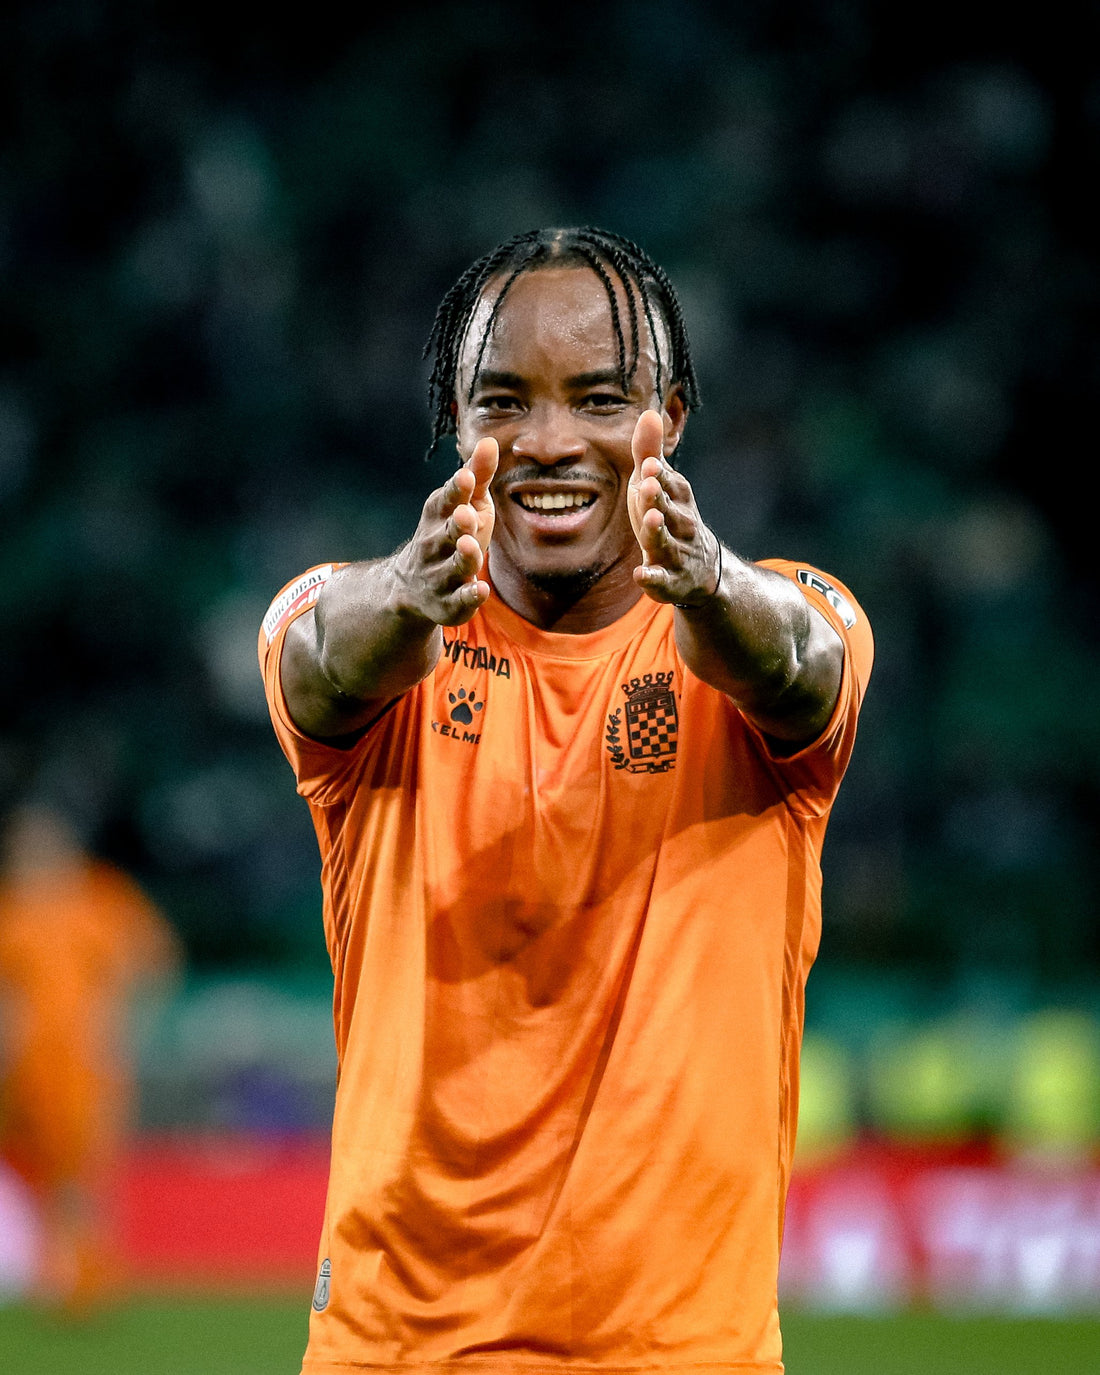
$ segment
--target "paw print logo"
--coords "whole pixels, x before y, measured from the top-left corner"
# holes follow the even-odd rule
[[[473,721],[475,712],[479,712],[483,709],[484,703],[476,699],[471,689],[468,694],[465,688],[459,688],[457,694],[452,692],[448,693],[449,700],[453,705],[449,714],[451,720],[468,726]]]

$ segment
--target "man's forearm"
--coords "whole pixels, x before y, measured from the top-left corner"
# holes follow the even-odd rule
[[[289,628],[282,658],[282,686],[293,720],[308,734],[325,739],[349,733],[367,724],[387,704],[405,693],[432,671],[442,649],[441,628],[411,607],[402,573],[399,554],[376,561],[350,564],[336,572],[322,590],[314,607]]]
[[[442,647],[441,628],[414,609],[401,568],[400,552],[385,559],[349,565],[335,574],[322,591],[314,610],[314,630],[318,671],[341,697],[359,700],[393,699],[421,681],[434,667]]]
[[[677,607],[676,643],[694,675],[728,695],[751,720],[769,734],[791,741],[812,739],[825,725],[836,701],[842,665],[842,645],[835,632],[784,575],[745,561],[724,549],[719,584],[712,595],[695,605]]]

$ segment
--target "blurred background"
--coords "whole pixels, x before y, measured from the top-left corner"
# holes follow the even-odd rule
[[[593,223],[633,237],[668,269],[684,304],[703,390],[682,461],[719,535],[745,556],[807,559],[850,585],[876,630],[877,667],[825,852],[825,939],[809,986],[803,1122],[784,1283],[801,1302],[854,1308],[959,1300],[1007,1310],[1100,1309],[1099,617],[1090,417],[1100,388],[1098,218],[1090,187],[1100,148],[1100,10],[1094,2],[1002,13],[978,24],[958,6],[882,7],[868,0],[559,4],[550,12],[489,1],[409,6],[374,18],[324,5],[286,19],[167,3],[15,0],[0,20],[0,558],[8,613],[0,721],[0,804],[9,817],[29,800],[60,811],[84,848],[134,881],[179,939],[172,975],[134,992],[128,1029],[134,1134],[124,1161],[126,1243],[144,1275],[214,1269],[178,1229],[228,1179],[222,1214],[266,1188],[269,1226],[224,1244],[257,1274],[310,1277],[334,1063],[315,836],[269,725],[254,651],[258,622],[280,585],[313,562],[388,554],[411,530],[424,496],[453,462],[447,445],[429,462],[423,346],[440,296],[470,260],[509,234],[547,223]],[[8,1246],[7,1292],[26,1285],[30,1242]],[[6,1179],[15,1218],[22,1175]]]

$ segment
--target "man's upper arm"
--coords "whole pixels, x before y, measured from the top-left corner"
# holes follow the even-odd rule
[[[391,699],[362,699],[345,696],[322,672],[316,621],[316,603],[333,576],[349,566],[346,561],[313,566],[278,592],[262,621],[259,643],[259,656],[269,702],[275,721],[312,739],[337,742],[361,730],[381,714]]]
[[[779,748],[782,755],[815,745],[838,728],[838,716],[849,713],[854,719],[858,714],[873,665],[874,641],[866,614],[846,586],[812,566],[783,560],[763,560],[762,565],[790,579],[803,595],[811,613],[811,633],[807,645],[807,668],[820,690],[828,688],[822,704],[829,703],[814,732],[800,740],[780,735],[754,722],[771,739],[795,745],[794,751]]]
[[[834,627],[816,607],[808,605],[809,626],[805,642],[798,657],[796,674],[788,688],[766,712],[745,712],[756,727],[774,739],[796,747],[811,742],[822,733],[833,714],[839,697],[844,668],[844,644]]]
[[[295,725],[306,735],[318,740],[338,740],[361,731],[380,715],[388,704],[386,699],[359,699],[345,696],[325,676],[321,668],[315,621],[316,610],[312,607],[287,627],[280,657],[279,669],[282,693],[289,713]]]

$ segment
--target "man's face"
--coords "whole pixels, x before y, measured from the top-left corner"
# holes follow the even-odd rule
[[[472,371],[501,279],[489,283],[467,333],[459,363],[456,424],[459,451],[465,459],[479,439],[490,435],[498,441],[501,458],[493,488],[496,521],[489,566],[495,577],[520,575],[543,587],[592,584],[615,565],[630,569],[641,560],[627,511],[626,488],[633,469],[631,439],[639,416],[650,406],[664,411],[666,456],[677,446],[686,415],[678,389],[671,388],[662,399],[656,393],[656,349],[639,302],[639,360],[629,390],[624,390],[618,377],[618,348],[606,288],[588,268],[552,267],[525,272],[513,282],[498,313],[474,379]],[[615,285],[630,363],[629,312],[624,288]]]

